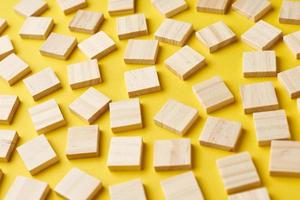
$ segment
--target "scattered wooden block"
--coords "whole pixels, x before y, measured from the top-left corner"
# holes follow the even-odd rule
[[[113,51],[117,48],[115,43],[105,32],[101,31],[84,40],[78,44],[79,49],[89,58],[92,59],[99,59],[107,55]]]
[[[45,12],[48,8],[48,3],[43,0],[21,0],[19,3],[14,6],[14,10],[20,15],[25,17],[34,16],[38,16]]]
[[[183,173],[169,178],[161,181],[161,184],[166,200],[172,200],[187,199],[204,200],[204,197],[195,177],[192,171],[184,173]]]
[[[262,20],[258,22],[247,31],[246,32],[242,34],[241,39],[246,43],[253,48],[260,50],[265,50],[269,49],[282,38],[282,31],[274,26]]]
[[[5,36],[0,37],[0,60],[1,60],[10,54],[15,52],[14,47],[11,41],[7,35]]]
[[[130,39],[128,42],[125,52],[124,58],[124,62],[127,64],[155,64],[157,59],[159,44],[158,40],[139,40]]]
[[[0,124],[9,124],[11,123],[16,112],[20,104],[20,100],[19,100],[18,96],[12,95],[0,95]]]
[[[102,114],[108,110],[109,104],[112,100],[104,94],[92,87],[91,87],[88,89],[80,96],[69,105],[69,108],[71,111],[73,113],[83,120],[88,122],[90,124],[92,123],[99,118]]]
[[[172,99],[169,99],[167,102],[154,117],[154,120],[155,124],[170,131],[180,135],[184,135],[191,127],[196,121],[199,117],[198,110],[194,108]]]
[[[160,40],[158,41],[163,42],[178,46],[184,46],[187,41],[192,33],[193,31],[193,25],[190,23],[185,22],[166,18],[163,22],[159,27],[155,33],[155,39]]]
[[[60,81],[51,67],[48,67],[24,79],[23,81],[26,87],[33,98],[36,101],[61,88],[61,85]]]
[[[19,33],[20,37],[26,39],[46,39],[52,30],[54,26],[54,22],[52,18],[50,17],[27,17],[20,30]]]
[[[127,71],[124,74],[125,82],[127,90],[129,97],[134,97],[159,91],[161,90],[161,89],[157,73],[155,66],[151,66],[153,67],[146,67],[144,68]]]
[[[134,199],[139,200],[147,200],[143,185],[142,181],[140,179],[136,179],[134,180],[133,180],[125,182],[115,185],[109,187],[109,191],[110,197],[111,200],[121,200],[119,199],[126,200],[130,200]]]
[[[66,15],[76,11],[82,8],[88,7],[87,6],[87,1],[85,0],[57,0],[57,2],[61,9],[64,13]]]
[[[8,26],[7,21],[5,19],[1,18],[0,19],[0,35]]]
[[[135,11],[135,0],[109,0],[108,3],[108,12],[111,16],[114,15],[128,14],[136,12]]]
[[[102,184],[101,181],[94,177],[82,171],[77,168],[72,168],[56,186],[54,190],[59,195],[66,199],[93,199],[98,193],[102,188]]]
[[[163,15],[166,17],[172,17],[188,9],[188,6],[185,0],[152,0],[152,3],[155,8]]]
[[[142,137],[136,136],[138,137],[112,137],[110,143],[107,165],[110,170],[138,170],[142,169],[142,162],[143,146],[143,142]]]
[[[240,91],[243,104],[244,112],[247,114],[255,112],[259,112],[266,111],[275,110],[279,108],[279,106],[275,90],[271,82],[267,81],[269,82],[264,82],[248,84],[241,86]]]
[[[261,182],[258,174],[254,164],[249,153],[247,152],[242,152],[244,153],[240,153],[222,158],[221,158],[216,161],[218,169],[223,181],[224,185],[225,188],[228,194],[239,192],[253,188],[261,185]]]
[[[278,74],[278,79],[279,81],[284,87],[287,91],[289,95],[291,98],[295,98],[300,97],[300,81],[298,77],[299,77],[300,73],[300,66],[297,67],[283,71]]]
[[[31,175],[35,175],[58,162],[58,158],[44,134],[41,135],[21,145],[17,148],[17,150],[27,169],[31,174]]]
[[[300,9],[300,2],[294,1],[284,0],[282,3],[280,11],[279,20],[280,23],[291,24],[293,24],[300,25],[300,17],[299,13]]]
[[[100,135],[98,125],[92,125],[90,126],[80,126],[68,128],[68,135],[66,153],[67,158],[70,159],[86,158],[95,157],[99,156],[99,149]]]
[[[12,130],[0,130],[0,161],[9,162],[13,152],[15,150],[17,142],[18,142],[19,137],[16,131]]]
[[[260,188],[254,189],[247,191],[231,195],[229,195],[229,200],[271,200],[268,193],[267,189],[264,187]]]
[[[295,55],[296,59],[300,59],[300,45],[298,41],[300,41],[300,31],[295,32],[290,34],[288,34],[283,37],[284,44],[285,43],[290,50],[291,50],[294,55]]]
[[[185,80],[189,77],[195,73],[205,65],[206,65],[205,57],[200,54],[189,46],[187,44],[167,59],[164,62],[167,68],[173,73],[180,78],[180,79]]]
[[[198,0],[197,5],[197,11],[202,12],[216,13],[221,14],[225,14],[230,6],[231,2],[231,0]]]

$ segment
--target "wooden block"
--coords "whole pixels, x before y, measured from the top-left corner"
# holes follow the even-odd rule
[[[46,39],[52,30],[54,26],[54,22],[52,18],[50,17],[27,17],[20,30],[19,33],[20,36],[25,39]]]
[[[20,15],[25,17],[34,16],[38,16],[45,12],[48,8],[48,3],[43,0],[20,0],[20,2],[14,6],[14,10]]]
[[[154,120],[155,124],[179,135],[184,135],[191,127],[196,121],[199,117],[198,110],[194,108],[172,99],[169,99],[156,115],[154,116]]]
[[[195,177],[192,171],[184,173],[183,173],[169,178],[161,181],[161,184],[165,197],[166,200],[182,200],[186,199],[193,200],[204,200],[204,197]]]
[[[89,126],[80,126],[68,128],[68,135],[67,142],[66,155],[68,159],[72,159],[85,158],[95,157],[99,156],[99,149],[100,135],[98,125],[93,125]]]
[[[19,137],[16,131],[12,130],[0,130],[0,161],[9,162],[13,152],[15,150],[17,142],[18,142]]]
[[[279,20],[280,23],[289,24],[293,24],[300,25],[300,2],[294,1],[284,0],[282,3],[280,11]]]
[[[300,31],[295,32],[290,34],[285,35],[283,38],[284,43],[285,43],[290,50],[291,50],[294,55],[295,55],[296,59],[300,59],[300,43],[299,45],[300,37]]]
[[[48,67],[24,79],[23,81],[26,87],[33,98],[36,101],[51,93],[52,93],[61,88],[61,84],[60,81],[51,67]]]
[[[225,14],[227,11],[231,3],[231,0],[198,0],[197,5],[197,11],[202,12],[216,13],[221,14]]]
[[[116,15],[127,14],[134,13],[135,11],[135,0],[109,0],[108,3],[108,12],[111,16]]]
[[[180,79],[185,80],[189,77],[195,73],[205,65],[206,65],[205,57],[187,45],[183,47],[168,58],[164,62],[167,68],[173,73],[180,78]]]
[[[50,187],[49,187],[48,183],[40,181],[36,179],[28,178],[24,176],[17,176],[15,180],[10,187],[5,197],[6,200],[26,199],[37,199],[42,200],[46,199],[46,198],[50,191]]]
[[[74,64],[68,65],[68,77],[69,85],[70,85],[72,89],[76,89],[94,85],[98,84],[102,82],[101,76],[98,64],[98,62],[96,59],[92,59]]]
[[[208,117],[203,129],[200,135],[199,140],[201,145],[217,148],[222,150],[231,151],[235,151],[242,132],[242,124],[239,122],[224,119],[215,117]]]
[[[89,123],[90,124],[92,123],[100,117],[103,113],[107,111],[109,106],[108,106],[111,101],[111,99],[104,94],[92,87],[88,88],[83,94],[73,101],[69,106],[70,111],[73,113],[83,120]]]
[[[41,47],[40,50],[41,55],[51,57],[65,60],[68,59],[71,54],[76,47],[77,43],[77,39],[75,37],[61,34],[55,33],[51,33],[47,39]]]
[[[190,139],[172,139],[168,140],[159,140],[155,141],[154,146],[154,159],[153,164],[156,171],[180,170],[185,169],[190,169],[192,168],[191,147],[191,143]]]
[[[28,64],[26,63],[19,57],[16,54],[12,53],[9,55],[1,61],[0,62],[0,76],[6,81],[7,81],[10,86],[14,85],[16,83],[30,73],[31,73],[31,70]]]
[[[219,159],[215,162],[217,162],[217,166],[219,170],[220,175],[221,175],[224,186],[228,194],[239,192],[257,187],[261,185],[261,181],[254,164],[249,153],[247,152],[242,152],[244,153],[240,153],[222,158]]]
[[[213,77],[197,84],[192,87],[193,91],[201,105],[204,107],[207,113],[211,113],[211,112],[215,111],[235,102],[235,99],[233,95],[224,82],[219,76],[215,76]]]
[[[54,151],[51,146],[44,134],[41,135],[21,145],[17,148],[17,150],[27,169],[31,174],[31,175],[35,175],[58,162],[59,159]]]
[[[139,200],[147,200],[143,185],[142,181],[139,179],[135,179],[130,181],[129,181],[118,184],[117,185],[109,186],[109,190],[110,198],[112,200],[134,200],[132,199]]]
[[[244,52],[243,55],[243,73],[244,77],[276,77],[277,75],[276,55],[275,51],[252,51],[250,52]]]
[[[79,49],[89,58],[92,59],[99,59],[107,55],[113,51],[117,49],[115,42],[105,33],[105,32],[101,31],[84,40],[78,44]]]
[[[116,20],[117,30],[117,32],[119,39],[125,39],[132,38],[140,36],[143,36],[148,34],[147,22],[144,14],[135,14],[133,15],[126,16],[122,17],[118,17]]]
[[[166,18],[163,22],[159,27],[155,33],[155,39],[160,40],[158,41],[163,42],[178,46],[184,46],[189,38],[193,31],[193,25],[190,23],[185,22]]]
[[[166,17],[172,17],[188,9],[188,6],[185,0],[152,0],[152,3],[155,8],[163,15]]]
[[[8,26],[7,21],[5,19],[1,18],[0,19],[0,35]]]
[[[12,95],[0,95],[0,124],[9,124],[11,123],[16,112],[20,104],[20,100],[19,100],[18,96]]]
[[[247,191],[231,195],[229,195],[229,200],[271,200],[268,193],[267,189],[265,187],[261,187],[263,188],[254,189]]]
[[[85,172],[82,171],[77,168],[72,168],[56,186],[54,190],[59,195],[66,199],[93,199],[98,193],[102,188],[102,183],[101,181]]]
[[[85,0],[57,0],[57,2],[61,9],[64,13],[66,15],[76,11],[82,8],[88,7],[87,6],[87,1]]]
[[[274,26],[262,20],[258,22],[248,30],[244,33],[243,33],[241,37],[242,41],[243,41],[253,48],[260,50],[267,50],[269,49],[282,38],[282,31]]]
[[[278,78],[279,82],[283,85],[286,90],[291,98],[295,98],[300,97],[300,82],[299,78],[300,72],[300,66],[297,67],[283,71],[279,73],[278,74]]]
[[[125,82],[127,90],[129,97],[134,97],[159,91],[161,90],[161,89],[157,73],[155,66],[151,66],[153,67],[148,67],[127,71],[124,74]]]
[[[107,165],[110,170],[138,170],[142,169],[142,165],[143,143],[142,137],[136,136],[138,137],[112,137],[110,143]]]
[[[159,44],[158,40],[139,40],[129,39],[128,42],[125,52],[124,58],[124,62],[127,64],[155,64],[156,62],[159,48]]]
[[[10,54],[15,52],[14,47],[11,41],[7,35],[5,36],[0,37],[0,60],[1,60]]]
[[[110,116],[110,126],[113,132],[120,132],[138,129],[143,128],[143,125],[141,111],[140,102],[138,98],[133,98],[135,99],[124,100],[113,102],[109,104]]]
[[[279,108],[279,105],[274,87],[273,86],[272,82],[267,81],[267,82],[254,83],[241,86],[240,91],[243,104],[244,112],[247,114],[255,112],[259,112],[266,111],[275,110]]]
[[[236,0],[232,5],[232,9],[239,13],[240,14],[254,21],[255,22],[259,20],[267,13],[271,10],[272,10],[272,6],[270,2],[267,0]]]

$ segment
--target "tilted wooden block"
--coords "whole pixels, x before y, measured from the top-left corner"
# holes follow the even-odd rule
[[[48,3],[43,0],[21,0],[19,3],[14,6],[14,10],[19,14],[25,17],[34,16],[38,16],[45,12],[48,8]]]
[[[247,191],[235,194],[229,195],[229,200],[271,200],[268,193],[267,189],[265,187],[261,187],[263,188],[254,189]]]
[[[284,87],[287,91],[289,95],[291,98],[295,98],[300,97],[300,82],[299,78],[300,72],[300,66],[297,66],[297,67],[283,71],[278,74],[278,79],[279,81]]]
[[[7,21],[5,19],[1,18],[0,19],[0,35],[8,26]]]
[[[296,59],[300,59],[300,42],[299,44],[300,38],[300,31],[295,32],[290,34],[285,35],[283,38],[284,43],[285,43],[290,50],[291,50],[294,55],[295,55]]]
[[[0,124],[9,124],[11,123],[16,112],[20,104],[20,100],[19,100],[18,96],[12,95],[0,95]]]
[[[19,32],[19,34],[22,38],[35,39],[46,39],[52,30],[54,26],[54,22],[52,18],[50,17],[27,17],[22,26]]]
[[[300,25],[300,2],[287,0],[284,0],[282,3],[280,11],[279,20],[280,23],[291,24],[295,24]]]
[[[231,3],[231,0],[198,0],[197,5],[197,11],[202,12],[207,12],[214,13],[225,14],[227,11]]]
[[[114,15],[127,14],[134,13],[135,11],[135,0],[109,0],[108,3],[108,12],[111,16]]]
[[[136,179],[121,183],[115,185],[109,186],[109,190],[110,198],[112,200],[134,200],[132,199],[139,200],[145,200],[147,199],[142,181],[139,179]]]
[[[19,138],[19,137],[16,131],[12,130],[0,130],[0,161],[2,161],[9,162],[13,152],[15,150],[17,142],[18,142]]]
[[[87,6],[87,1],[85,0],[56,0],[61,9],[66,15],[76,11],[82,8],[88,7]]]
[[[166,17],[171,17],[176,15],[189,8],[185,0],[151,0],[154,6],[160,13]]]
[[[5,36],[0,37],[0,60],[1,60],[10,54],[14,52],[15,52],[14,47],[11,41],[7,35]]]

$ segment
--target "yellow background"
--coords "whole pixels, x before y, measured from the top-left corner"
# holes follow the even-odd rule
[[[27,110],[29,107],[53,98],[57,100],[68,124],[67,126],[46,134],[47,137],[60,158],[60,162],[33,177],[48,182],[52,189],[73,166],[83,170],[98,178],[103,182],[104,188],[96,198],[103,199],[109,199],[108,186],[114,184],[140,177],[143,181],[149,199],[163,199],[164,195],[159,183],[163,179],[183,172],[184,171],[161,172],[155,172],[152,163],[153,142],[159,139],[182,138],[154,125],[152,118],[165,102],[170,98],[174,98],[198,109],[200,117],[196,124],[184,137],[192,139],[193,170],[205,196],[208,200],[226,199],[226,194],[215,164],[216,159],[233,154],[231,153],[199,145],[198,138],[207,116],[192,92],[191,85],[220,74],[236,97],[236,103],[213,113],[211,115],[233,120],[241,121],[243,125],[243,134],[238,152],[249,151],[252,155],[262,181],[263,185],[267,187],[273,200],[286,199],[300,199],[300,178],[272,177],[268,176],[269,152],[269,147],[258,147],[251,115],[244,115],[239,90],[240,84],[267,81],[273,81],[281,107],[286,110],[293,140],[300,140],[300,131],[299,114],[295,100],[291,100],[284,89],[275,78],[243,78],[242,71],[242,52],[253,50],[240,40],[212,54],[198,41],[194,35],[188,40],[188,44],[206,57],[208,65],[186,81],[182,81],[165,68],[163,61],[180,48],[172,45],[161,43],[158,57],[157,68],[163,90],[157,93],[141,96],[142,109],[144,128],[139,130],[114,134],[110,131],[108,111],[94,123],[100,125],[101,134],[101,153],[100,157],[88,159],[81,159],[69,161],[64,154],[67,131],[67,127],[87,124],[71,114],[68,108],[70,103],[87,89],[70,90],[67,80],[67,65],[85,60],[87,58],[76,48],[69,60],[63,61],[41,56],[39,52],[40,45],[45,41],[21,39],[18,32],[25,19],[14,12],[13,7],[18,1],[14,0],[0,0],[0,16],[7,19],[10,27],[1,35],[9,35],[14,44],[17,54],[27,62],[35,73],[48,66],[54,69],[62,83],[63,88],[34,103],[21,80],[11,88],[5,81],[0,80],[0,94],[17,94],[22,102],[11,125],[1,125],[0,129],[16,129],[21,138],[19,145],[37,136]],[[100,29],[106,32],[116,41],[118,50],[105,57],[99,61],[101,72],[104,82],[95,87],[109,96],[114,100],[128,99],[123,77],[124,71],[144,67],[139,65],[126,65],[123,61],[123,54],[128,40],[119,41],[116,32],[115,17],[109,17],[107,10],[107,0],[89,0],[87,10],[100,11],[105,14],[105,21]],[[134,136],[137,135],[143,136],[145,150],[143,156],[143,170],[139,171],[119,172],[110,172],[106,166],[107,156],[110,138],[114,136]],[[223,15],[195,12],[196,0],[187,0],[190,9],[172,18],[192,22],[195,31],[221,19],[239,36],[253,25],[253,22],[231,10],[228,14]],[[5,178],[0,184],[0,199],[2,199],[17,175],[31,176],[25,168],[16,151],[9,163],[0,163],[0,168],[5,172]],[[68,25],[75,13],[65,16],[58,6],[55,0],[48,0],[50,9],[41,16],[53,16],[55,23],[54,32],[76,36],[79,42],[91,35],[69,32]],[[136,12],[145,14],[148,20],[150,35],[141,38],[149,39],[153,37],[155,31],[164,19],[151,4],[149,0],[137,0]],[[280,71],[297,66],[298,62],[282,41],[273,47],[276,52],[278,59],[278,70]],[[273,10],[264,17],[265,20],[282,29],[285,34],[299,30],[300,26],[281,24],[277,23],[281,0],[272,0]],[[57,195],[52,191],[48,199],[60,199]]]

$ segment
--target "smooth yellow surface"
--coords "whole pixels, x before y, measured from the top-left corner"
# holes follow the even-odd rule
[[[99,158],[73,160],[69,161],[64,154],[66,143],[67,127],[87,124],[69,112],[68,106],[74,99],[84,92],[87,88],[72,90],[67,81],[67,65],[87,59],[77,48],[68,61],[63,61],[41,56],[39,52],[40,47],[44,41],[25,39],[21,39],[18,33],[23,22],[24,18],[14,13],[13,6],[19,1],[15,0],[0,0],[0,16],[7,19],[10,27],[1,35],[9,35],[14,44],[17,54],[27,62],[35,73],[48,66],[54,69],[62,83],[63,88],[35,103],[21,81],[11,87],[4,81],[0,80],[0,94],[15,94],[20,97],[21,105],[17,112],[12,125],[1,125],[0,129],[16,129],[21,138],[19,145],[37,136],[27,110],[27,108],[55,97],[60,106],[67,122],[67,126],[46,134],[47,137],[60,158],[60,162],[35,176],[35,178],[48,182],[52,189],[72,167],[77,167],[102,180],[104,188],[96,198],[103,199],[109,199],[108,186],[139,177],[143,180],[148,198],[154,200],[163,199],[164,195],[160,186],[160,180],[178,174],[184,171],[162,172],[155,172],[152,164],[153,142],[158,139],[177,138],[182,138],[154,125],[153,116],[169,98],[174,98],[198,109],[200,117],[196,124],[184,137],[192,139],[193,151],[193,170],[206,198],[213,200],[226,199],[226,194],[215,164],[216,159],[233,153],[205,147],[199,145],[198,138],[207,116],[192,92],[191,85],[220,74],[236,97],[235,104],[215,112],[210,115],[240,121],[243,125],[243,136],[237,152],[249,151],[252,155],[262,181],[263,185],[267,187],[273,200],[290,200],[300,198],[300,178],[284,177],[272,177],[268,176],[269,152],[269,147],[259,147],[256,141],[252,116],[243,113],[239,89],[241,84],[270,80],[274,83],[280,104],[287,112],[293,140],[300,140],[300,131],[299,114],[295,100],[291,100],[276,78],[243,78],[242,71],[242,52],[252,50],[249,46],[241,42],[240,35],[253,25],[253,22],[231,10],[228,14],[223,15],[195,12],[196,0],[188,0],[189,8],[190,9],[172,18],[193,23],[194,29],[197,30],[222,19],[240,37],[237,42],[212,54],[198,41],[194,35],[189,39],[188,44],[197,50],[207,58],[208,65],[186,81],[182,81],[165,68],[163,63],[166,58],[174,53],[179,47],[161,43],[159,52],[157,68],[163,91],[152,94],[141,96],[142,111],[145,128],[135,131],[113,134],[109,126],[109,113],[107,112],[94,123],[100,125],[101,133],[101,154]],[[109,17],[107,10],[107,0],[88,0],[88,10],[104,12],[105,21],[101,28],[117,42],[118,50],[100,60],[100,69],[104,82],[95,87],[115,100],[128,99],[123,77],[124,71],[142,67],[138,65],[127,65],[122,61],[127,40],[118,41],[116,30],[115,17]],[[109,141],[112,136],[134,136],[137,135],[143,136],[145,148],[143,160],[143,170],[126,172],[110,172],[106,165]],[[3,199],[11,184],[17,175],[30,176],[18,154],[15,152],[10,163],[0,163],[0,168],[5,172],[5,178],[0,184],[0,199]],[[68,28],[68,24],[75,13],[65,16],[58,6],[55,0],[48,0],[50,9],[41,16],[53,16],[55,23],[54,32],[76,36],[79,42],[90,35],[70,32]],[[151,38],[163,19],[156,9],[151,5],[150,0],[137,0],[137,13],[145,13],[151,35],[142,38]],[[300,65],[282,41],[274,46],[278,59],[278,67],[280,71]],[[263,19],[282,29],[285,34],[299,30],[300,26],[294,25],[279,24],[278,17],[281,1],[272,0],[273,8]],[[60,199],[53,190],[48,199]]]

